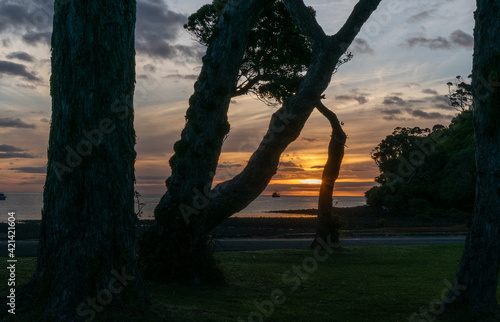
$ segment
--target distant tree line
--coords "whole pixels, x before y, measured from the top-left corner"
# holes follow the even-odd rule
[[[385,207],[394,211],[407,211],[426,222],[432,220],[432,216],[441,215],[457,217],[469,217],[473,209],[475,194],[476,173],[474,153],[473,114],[470,106],[453,118],[449,126],[435,125],[432,129],[415,127],[397,127],[392,134],[387,136],[372,152],[371,156],[378,166],[381,174],[374,180],[381,185],[373,187],[365,193],[368,205],[378,207]]]

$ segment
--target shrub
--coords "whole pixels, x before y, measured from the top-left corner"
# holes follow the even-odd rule
[[[423,224],[432,222],[433,220],[433,219],[430,215],[421,213],[415,216],[415,218]]]
[[[384,193],[382,190],[383,188],[379,186],[374,186],[367,191],[365,192],[365,196],[367,199],[367,205],[375,207],[380,208],[384,205],[383,203],[383,199]]]
[[[383,218],[382,218],[378,220],[377,221],[377,227],[385,227],[387,224],[387,219]]]

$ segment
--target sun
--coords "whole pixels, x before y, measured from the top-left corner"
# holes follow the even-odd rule
[[[300,183],[303,184],[321,184],[322,180],[318,179],[306,179],[304,180],[300,180]]]

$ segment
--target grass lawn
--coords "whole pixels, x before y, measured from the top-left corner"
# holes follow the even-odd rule
[[[378,246],[354,247],[328,255],[315,253],[311,250],[295,250],[216,253],[227,280],[226,285],[211,287],[207,286],[163,285],[147,282],[147,289],[154,304],[146,314],[134,318],[124,313],[116,321],[258,321],[262,318],[269,321],[408,321],[412,314],[422,311],[430,311],[429,307],[449,290],[463,247],[462,245],[435,245],[431,246]],[[22,283],[28,280],[35,268],[35,258],[19,259],[17,266],[17,280]],[[7,271],[2,269],[0,275],[3,282],[0,286],[1,295],[5,300]],[[428,315],[427,319],[419,315],[412,321],[426,321],[434,316]],[[31,321],[32,317],[23,318],[17,314],[15,321]],[[95,320],[100,320],[98,313]],[[5,263],[5,258],[0,259]]]

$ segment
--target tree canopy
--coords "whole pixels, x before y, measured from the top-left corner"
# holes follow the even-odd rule
[[[393,133],[385,138],[372,152],[372,156],[379,168],[381,174],[374,180],[382,185],[371,188],[365,194],[369,205],[381,207],[382,206],[397,210],[405,209],[416,215],[423,215],[432,216],[436,214],[466,215],[462,212],[471,212],[473,204],[475,187],[475,173],[472,110],[465,110],[453,118],[448,128],[441,125],[435,125],[433,129],[409,128],[396,128]]]
[[[311,60],[312,54],[312,48],[309,40],[305,37],[293,22],[283,0],[269,2],[266,6],[251,30],[241,66],[239,70],[237,84],[231,96],[239,96],[247,94],[255,95],[259,99],[269,105],[281,104],[287,98],[293,95],[297,90],[300,83],[303,79]],[[199,10],[188,18],[188,22],[184,27],[201,44],[208,46],[217,32],[217,26],[220,19],[221,9],[227,1],[223,0],[202,6]],[[339,66],[352,58],[352,54],[348,53],[339,60]],[[306,7],[314,17],[316,11],[311,7]]]

